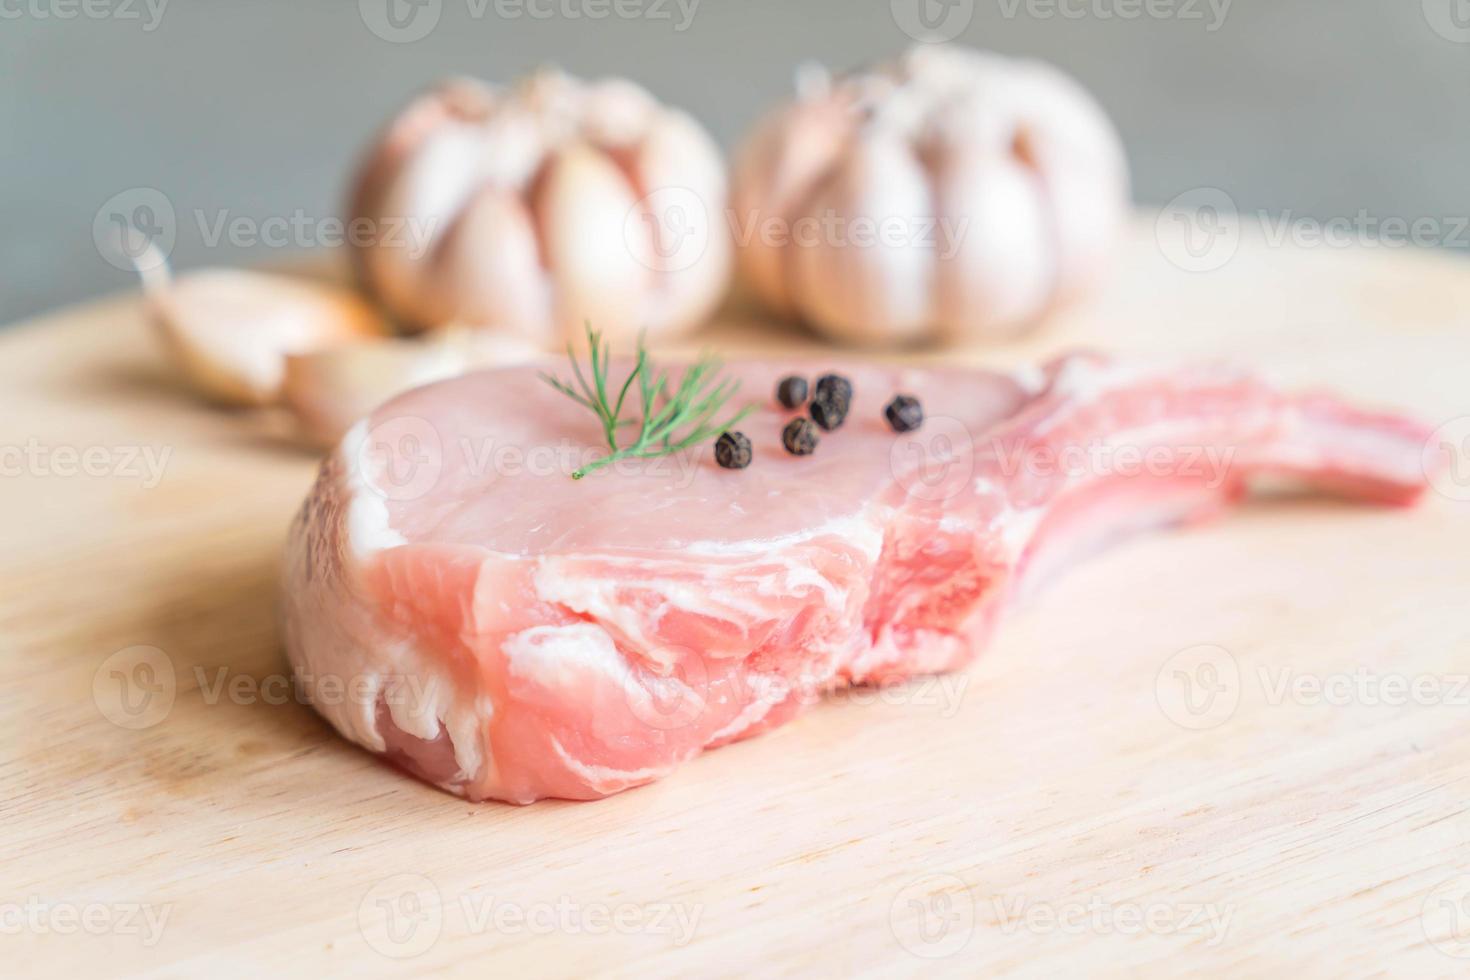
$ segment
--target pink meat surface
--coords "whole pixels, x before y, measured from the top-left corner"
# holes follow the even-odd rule
[[[1028,374],[813,364],[848,375],[856,389],[850,419],[806,458],[784,452],[779,433],[791,416],[767,394],[792,365],[750,362],[728,368],[763,407],[739,425],[755,447],[753,465],[739,472],[718,468],[707,445],[681,457],[606,468],[576,482],[568,474],[603,442],[596,418],[522,368],[485,372],[420,388],[386,404],[358,425],[325,464],[291,531],[284,591],[285,638],[292,664],[320,712],[347,738],[470,800],[592,799],[654,780],[703,751],[778,726],[827,690],[960,669],[980,651],[1001,610],[1049,573],[1127,533],[1206,518],[1238,498],[1256,475],[1286,476],[1329,491],[1383,504],[1409,505],[1427,486],[1421,455],[1429,430],[1399,416],[1362,412],[1326,395],[1289,396],[1227,369],[1167,370],[1075,354]],[[884,421],[882,407],[898,391],[919,396],[928,415],[921,430],[897,436]]]

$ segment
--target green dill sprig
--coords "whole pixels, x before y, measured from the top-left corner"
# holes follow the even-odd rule
[[[739,389],[739,381],[718,377],[723,364],[715,357],[706,353],[687,369],[673,393],[669,392],[669,374],[652,366],[641,335],[638,341],[634,365],[627,378],[618,386],[615,400],[609,398],[610,345],[588,324],[586,328],[590,355],[590,384],[583,372],[571,342],[566,346],[576,386],[543,371],[539,376],[551,386],[593,412],[598,418],[611,453],[573,472],[573,479],[583,479],[588,473],[622,459],[644,459],[676,454],[722,434],[758,407],[750,403],[720,423],[713,420]],[[624,418],[623,409],[636,382],[639,417]],[[619,446],[619,429],[636,425],[637,433],[626,445]]]

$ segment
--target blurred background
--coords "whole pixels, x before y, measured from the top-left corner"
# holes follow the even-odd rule
[[[415,91],[450,73],[503,81],[550,62],[583,75],[624,74],[700,117],[728,150],[765,107],[789,94],[796,66],[810,59],[840,70],[892,55],[925,34],[1058,63],[1088,86],[1114,118],[1129,148],[1137,201],[1158,206],[1198,187],[1223,189],[1242,212],[1326,219],[1433,219],[1433,246],[1470,247],[1470,112],[1470,0],[329,0],[308,4],[293,0],[0,0],[0,324],[133,284],[132,276],[105,261],[94,244],[93,221],[108,200],[143,187],[159,190],[177,210],[175,266],[287,263],[303,243],[236,245],[217,235],[221,220],[339,216],[351,167],[371,134]]]

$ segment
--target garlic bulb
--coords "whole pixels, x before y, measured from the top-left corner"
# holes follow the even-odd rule
[[[333,446],[355,421],[392,396],[414,387],[477,369],[524,363],[546,357],[545,353],[527,341],[486,331],[447,328],[424,339],[391,338],[371,341],[287,357],[282,399],[294,415],[305,440],[321,448]]]
[[[173,360],[193,387],[211,400],[230,405],[255,406],[274,403],[279,399],[287,355],[384,335],[388,328],[379,312],[354,291],[312,280],[238,269],[213,268],[172,277],[164,260],[154,252],[139,264],[148,309]]]
[[[802,319],[837,339],[874,344],[1005,337],[1096,282],[1107,267],[1128,208],[1128,175],[1119,137],[1100,107],[1077,83],[1049,66],[953,47],[923,45],[872,71],[832,80],[810,72],[799,82],[797,99],[766,118],[745,142],[734,169],[732,216],[742,277],[773,310]]]
[[[549,349],[579,334],[588,319],[615,340],[633,337],[640,330],[665,337],[703,321],[723,295],[731,273],[731,245],[725,217],[726,175],[719,150],[701,126],[685,113],[662,106],[647,91],[623,79],[583,82],[557,72],[543,70],[508,91],[465,79],[449,81],[410,104],[388,127],[365,161],[351,203],[358,270],[363,281],[409,329],[427,329],[454,322],[502,328]]]

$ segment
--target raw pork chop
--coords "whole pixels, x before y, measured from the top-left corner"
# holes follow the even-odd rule
[[[1095,355],[1061,358],[1031,375],[844,365],[856,391],[849,420],[806,458],[783,452],[779,433],[790,416],[771,399],[740,425],[755,447],[749,469],[721,470],[707,445],[683,457],[605,468],[578,482],[568,476],[603,441],[595,416],[520,367],[479,373],[417,389],[386,404],[357,425],[326,463],[292,529],[283,614],[288,655],[319,711],[345,736],[468,800],[594,799],[659,778],[702,751],[780,725],[822,691],[962,668],[982,646],[999,613],[1027,584],[1125,532],[1205,518],[1237,498],[1253,475],[1288,475],[1334,492],[1386,504],[1409,504],[1426,486],[1420,455],[1429,431],[1397,416],[1361,412],[1327,395],[1284,396],[1243,375],[1214,368],[1183,372],[1118,365]],[[895,436],[881,410],[896,391],[919,395],[929,417],[917,432]],[[768,393],[790,365],[747,363],[730,368],[752,398]]]

